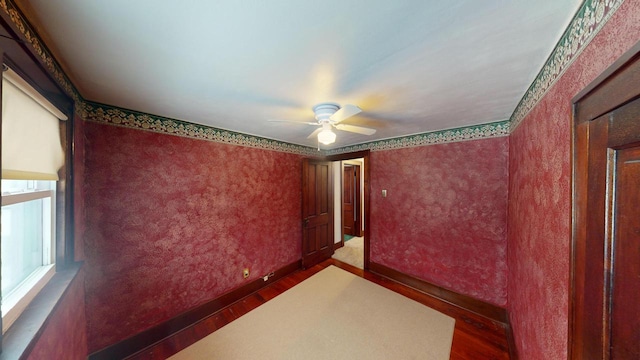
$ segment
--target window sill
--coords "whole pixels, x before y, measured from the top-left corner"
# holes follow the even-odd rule
[[[57,306],[72,281],[80,270],[82,263],[76,263],[69,266],[67,269],[57,272],[34,299],[21,315],[3,336],[2,345],[2,352],[0,355],[0,360],[21,358],[27,349],[35,344],[33,340],[39,338],[50,316]]]
[[[3,320],[2,324],[3,335],[17,319],[20,315],[28,306],[55,274],[55,264],[41,266],[30,275],[8,295],[3,298],[2,305]]]

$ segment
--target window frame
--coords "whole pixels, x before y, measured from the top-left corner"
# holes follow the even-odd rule
[[[34,189],[36,190],[1,194],[1,207],[25,203],[31,201],[49,199],[50,203],[51,218],[49,220],[50,228],[50,232],[42,241],[43,250],[42,265],[31,273],[10,292],[2,297],[2,333],[4,334],[19,317],[35,297],[55,274],[55,221],[56,217],[55,208],[55,194],[54,190],[48,189]]]
[[[38,180],[26,180],[25,187],[21,190],[2,192],[0,201],[2,210],[7,206],[28,203],[34,201],[48,199],[47,205],[49,218],[42,218],[42,225],[48,224],[48,231],[44,232],[40,248],[42,252],[41,264],[14,288],[6,294],[2,293],[2,307],[0,317],[0,324],[1,334],[4,335],[54,275],[56,271],[56,262],[61,261],[61,269],[67,268],[67,254],[57,255],[58,249],[67,250],[66,237],[66,225],[65,210],[68,204],[64,199],[60,200],[56,194],[59,190],[65,194],[67,186],[63,175],[66,162],[66,155],[64,163],[58,174],[59,180],[54,181],[55,185],[49,184],[41,188]],[[66,128],[66,121],[58,121],[58,131],[62,133]],[[60,136],[65,156],[68,151],[62,136]],[[0,85],[0,94],[4,90]],[[0,115],[0,126],[3,120]],[[63,227],[60,232],[58,226]],[[3,277],[0,271],[0,279]]]
[[[25,32],[20,26],[31,26],[25,23],[17,25],[10,13],[17,10],[18,22],[24,20],[24,15],[10,3],[10,12],[0,11],[0,34],[4,39],[0,44],[0,56],[5,64],[13,70],[63,113],[68,116],[68,121],[60,121],[60,134],[62,147],[65,153],[63,166],[58,172],[60,180],[56,184],[55,255],[55,274],[50,282],[41,293],[55,294],[55,297],[45,299],[38,295],[34,301],[41,305],[31,306],[21,315],[26,321],[19,321],[9,330],[13,335],[4,339],[0,331],[0,358],[7,354],[14,354],[19,357],[28,352],[30,343],[41,334],[42,327],[59,298],[69,284],[62,279],[74,278],[79,270],[79,263],[75,263],[74,222],[74,187],[73,178],[75,101],[70,94],[71,90],[63,88],[56,79],[65,74],[56,74],[51,64],[42,59],[39,52],[32,44],[34,40],[25,36]],[[3,320],[0,316],[0,329]],[[40,42],[37,47],[44,46]],[[0,126],[0,139],[2,132]]]
[[[33,191],[19,192],[2,195],[2,206],[14,205],[15,204],[22,203],[34,200],[49,198],[53,199],[53,190],[35,190]]]

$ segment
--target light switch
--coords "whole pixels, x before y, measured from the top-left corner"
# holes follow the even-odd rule
[[[387,195],[387,190],[382,190],[382,197],[386,197]]]

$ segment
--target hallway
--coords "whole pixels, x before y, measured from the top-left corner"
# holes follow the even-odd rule
[[[332,258],[346,263],[354,266],[361,269],[364,269],[364,237],[354,237],[344,242],[344,246],[336,250]]]

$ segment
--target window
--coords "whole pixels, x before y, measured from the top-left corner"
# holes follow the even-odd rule
[[[3,332],[14,322],[27,304],[48,281],[55,271],[54,264],[55,258],[53,241],[55,237],[55,181],[2,180],[1,243],[2,300]]]
[[[4,69],[2,83],[2,178],[1,182],[2,202],[0,221],[1,237],[1,261],[2,329],[3,333],[9,328],[38,293],[55,273],[56,223],[56,194],[58,171],[64,163],[64,154],[60,139],[60,120],[66,120],[66,116],[60,112],[15,73],[9,69]]]

